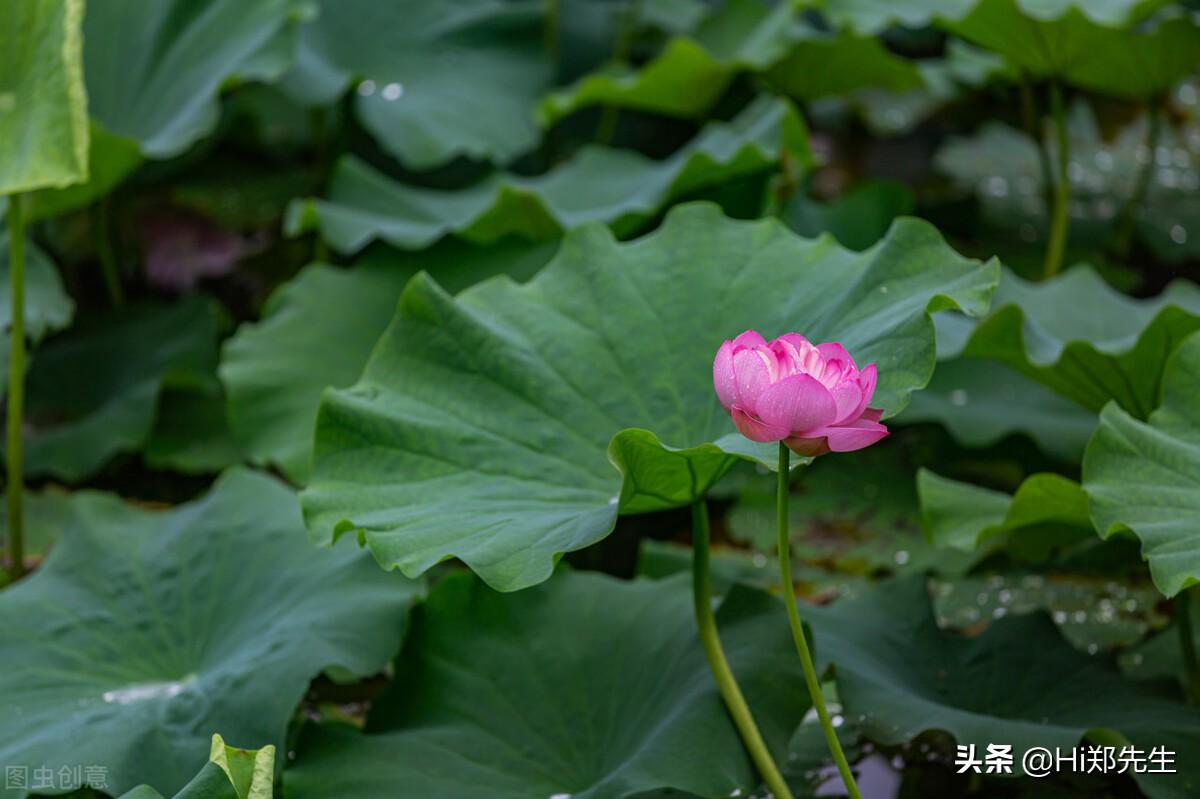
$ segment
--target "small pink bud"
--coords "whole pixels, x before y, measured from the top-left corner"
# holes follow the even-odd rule
[[[797,333],[787,333],[768,343],[756,331],[747,331],[731,341],[725,341],[717,352],[713,368],[714,386],[719,399],[741,434],[757,442],[784,441],[789,448],[803,456],[858,450],[874,444],[889,434],[886,426],[879,423],[882,411],[868,407],[876,386],[877,370],[873,363],[860,370],[842,344],[828,343],[814,345]]]

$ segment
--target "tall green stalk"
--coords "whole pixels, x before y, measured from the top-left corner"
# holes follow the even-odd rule
[[[1042,191],[1047,210],[1052,207],[1055,179],[1039,119],[1032,81],[1028,73],[1023,73],[1019,85],[1022,121],[1026,133],[1034,143],[1037,150],[1042,181]]]
[[[642,0],[631,0],[622,12],[611,59],[614,64],[627,64],[631,58],[638,25],[642,12]],[[597,127],[596,142],[605,145],[611,144],[616,133],[619,116],[619,107],[608,102],[602,107]]]
[[[112,240],[111,197],[105,197],[98,202],[94,220],[96,248],[98,258],[101,264],[103,276],[110,302],[115,308],[123,305],[124,297],[116,255]]]
[[[710,580],[709,551],[710,528],[707,507],[704,499],[698,499],[692,505],[693,543],[693,595],[696,620],[702,645],[720,693],[748,752],[768,788],[776,799],[794,799],[765,743],[725,656],[719,637],[712,605]]]
[[[24,394],[25,350],[24,310],[25,276],[25,235],[22,202],[20,194],[9,197],[8,226],[10,242],[10,258],[9,262],[11,305],[9,380],[7,398],[7,443],[6,447],[7,503],[7,533],[10,576],[15,580],[24,575],[23,490],[23,451],[22,429]]]
[[[779,450],[777,485],[777,543],[781,582],[791,631],[802,665],[806,684],[825,736],[828,747],[851,799],[862,799],[851,769],[843,751],[834,726],[824,701],[820,683],[799,613],[792,580],[790,563],[789,496],[790,449],[780,441]]]
[[[1057,143],[1057,162],[1056,179],[1053,201],[1050,235],[1045,256],[1044,275],[1046,279],[1052,278],[1060,271],[1064,257],[1069,227],[1069,206],[1070,196],[1069,173],[1069,142],[1061,86],[1056,80],[1050,83],[1050,102]]]
[[[1149,118],[1147,135],[1145,143],[1150,156],[1140,169],[1132,192],[1122,211],[1116,246],[1117,253],[1123,258],[1129,255],[1136,226],[1137,212],[1144,202],[1155,167],[1155,155],[1161,134],[1162,118],[1162,98],[1156,98],[1150,102],[1148,113]]]
[[[1200,664],[1198,664],[1191,613],[1192,598],[1190,589],[1183,589],[1176,598],[1176,622],[1178,627],[1181,651],[1189,699],[1194,703],[1200,703]]]

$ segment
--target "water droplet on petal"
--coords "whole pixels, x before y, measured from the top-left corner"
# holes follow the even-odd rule
[[[382,89],[381,94],[383,98],[388,101],[393,101],[397,100],[403,95],[404,91],[402,84],[393,82],[388,84]]]
[[[372,80],[368,79],[363,81],[358,85],[357,90],[358,94],[365,97],[370,96],[376,91],[376,83]]]

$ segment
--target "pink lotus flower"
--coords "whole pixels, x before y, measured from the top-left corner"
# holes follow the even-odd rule
[[[749,439],[760,442],[782,441],[802,457],[858,450],[874,444],[889,434],[886,426],[879,423],[882,411],[868,407],[876,386],[877,370],[873,363],[860,370],[842,345],[835,342],[814,345],[797,333],[787,333],[768,343],[753,329],[721,345],[713,365],[714,388],[723,407],[730,413],[738,430]]]

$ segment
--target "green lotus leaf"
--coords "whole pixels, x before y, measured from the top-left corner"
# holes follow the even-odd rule
[[[89,172],[86,181],[62,188],[39,190],[28,195],[23,206],[26,222],[33,222],[61,215],[88,205],[112,191],[141,165],[143,160],[137,141],[108,133],[101,125],[93,120],[90,126],[88,158]]]
[[[107,768],[107,790],[119,794],[144,781],[169,794],[180,789],[205,763],[202,753],[215,729],[240,742],[283,747],[285,728],[311,679],[329,667],[365,677],[381,669],[399,645],[407,608],[418,586],[379,570],[352,546],[321,551],[307,543],[293,493],[269,477],[235,469],[222,476],[207,496],[169,511],[146,511],[99,493],[77,494],[75,522],[64,528],[47,561],[31,576],[0,592],[0,641],[7,659],[0,683],[0,760],[12,766],[49,767],[85,763]],[[23,798],[25,791],[8,789],[3,797]],[[228,768],[239,785],[238,768],[230,757]]]
[[[27,338],[36,343],[49,334],[69,327],[74,315],[75,303],[65,291],[54,263],[33,241],[26,241],[24,311],[25,331]],[[12,323],[10,268],[10,237],[7,231],[0,229],[0,331],[8,331]],[[7,380],[7,374],[0,380]]]
[[[961,351],[966,356],[995,359],[1086,408],[1097,412],[1110,399],[1142,419],[1157,405],[1165,362],[1184,337],[1200,327],[1200,288],[1190,282],[1176,281],[1152,299],[1132,299],[1111,288],[1090,268],[1079,265],[1050,281],[1032,284],[1006,270],[993,299],[993,311],[970,332]]]
[[[946,478],[922,468],[917,475],[917,488],[920,499],[922,520],[927,537],[936,546],[968,551],[1001,548],[1031,560],[1045,560],[1055,549],[1092,537],[1094,532],[1089,516],[1087,495],[1077,482],[1053,473],[1035,474],[1024,480],[1013,495]]]
[[[546,127],[585,107],[601,104],[691,118],[704,114],[721,95],[739,72],[764,70],[784,56],[796,36],[799,26],[795,10],[787,3],[770,8],[760,0],[730,0],[705,16],[692,32],[671,38],[658,55],[637,70],[626,65],[612,64],[544,97],[537,107],[537,120]]]
[[[227,80],[242,74],[255,55],[292,20],[297,0],[216,0],[200,4],[184,0],[113,0],[88,4],[84,22],[84,65],[91,114],[112,134],[137,141],[144,156],[158,159],[176,156],[215,129],[219,113],[217,95]]]
[[[196,376],[183,383],[166,382],[160,393],[152,431],[144,446],[143,455],[146,464],[152,468],[192,474],[213,474],[244,461],[243,453],[230,428],[225,390],[214,372]]]
[[[77,321],[69,332],[46,342],[38,349],[28,373],[25,442],[26,472],[35,475],[49,475],[68,481],[78,481],[95,472],[118,453],[139,450],[151,435],[159,396],[165,384],[195,385],[211,379],[216,369],[217,308],[209,301],[196,298],[171,306],[140,306]]]
[[[869,86],[899,93],[923,86],[922,75],[915,63],[891,53],[878,38],[860,36],[846,32],[828,33],[807,29],[802,37],[785,58],[773,65],[766,73],[767,80],[775,89],[795,98],[807,101],[844,94]]]
[[[1151,679],[1168,678],[1177,681],[1181,688],[1186,688],[1189,681],[1184,651],[1181,645],[1180,614],[1176,613],[1174,620],[1152,636],[1142,638],[1138,645],[1130,648],[1121,655],[1120,662],[1124,673],[1134,679]],[[1190,616],[1193,640],[1200,637],[1200,619],[1194,613]],[[1149,602],[1157,602],[1160,598],[1156,589]]]
[[[957,19],[943,19],[941,23],[966,39],[1003,55],[1008,61],[1035,76],[1061,79],[1094,91],[1126,98],[1145,98],[1160,94],[1191,73],[1200,62],[1200,28],[1187,12],[1166,12],[1137,27],[1129,26],[1160,2],[1134,2],[1118,0],[1100,22],[1085,9],[1095,4],[1067,0],[1046,4],[1020,0],[979,0],[967,14]]]
[[[895,181],[870,180],[857,185],[831,203],[821,203],[802,193],[795,195],[780,211],[779,216],[790,228],[801,235],[810,237],[828,231],[841,244],[853,250],[865,250],[880,240],[897,217],[912,214],[914,206],[913,192],[906,185]]]
[[[503,273],[524,281],[551,258],[556,244],[507,241],[483,248],[449,238],[421,254],[372,251],[353,269],[345,270],[322,264],[312,264],[268,298],[258,323],[243,325],[223,347],[220,373],[229,395],[229,420],[239,444],[254,463],[277,465],[292,482],[307,482],[312,454],[312,435],[321,393],[326,387],[348,387],[359,377],[372,349],[393,316],[403,285],[421,268],[438,276],[449,291],[455,291],[496,274]]]
[[[67,492],[53,486],[39,492],[25,491],[23,499],[23,522],[24,550],[27,558],[42,558],[64,528],[74,523],[79,495]],[[0,508],[0,541],[7,542],[8,534],[8,518],[7,507]],[[0,570],[0,589],[7,583],[7,575]]]
[[[945,731],[960,744],[974,745],[981,757],[989,744],[1011,744],[1015,755],[1014,773],[1021,773],[1020,754],[1033,747],[1068,750],[1085,740],[1112,745],[1133,744],[1147,753],[1155,746],[1178,752],[1193,751],[1200,741],[1200,720],[1172,686],[1126,681],[1110,658],[1081,654],[1062,639],[1047,615],[1005,617],[993,622],[979,635],[969,637],[938,629],[923,578],[887,581],[858,599],[839,601],[827,608],[805,608],[814,634],[818,659],[834,667],[844,715],[870,739],[889,745],[904,743],[929,730]],[[1132,775],[1150,799],[1185,799],[1200,789],[1200,770],[1195,763],[1176,757],[1177,773]]]
[[[999,55],[976,47],[956,38],[947,41],[945,56],[925,59],[914,62],[922,80],[920,87],[895,90],[874,86],[860,89],[842,97],[829,97],[812,106],[810,113],[818,120],[829,110],[850,107],[873,135],[882,139],[912,132],[917,126],[951,103],[969,96],[992,83],[1009,82],[1018,77],[1016,71]]]
[[[62,187],[88,179],[88,143],[87,98],[83,79],[80,26],[84,10],[83,0],[9,0],[0,7],[0,151],[6,155],[0,161],[0,194],[10,194],[50,187]]]
[[[957,358],[939,363],[928,386],[913,395],[912,401],[898,421],[906,423],[937,422],[946,427],[957,441],[971,447],[988,447],[1012,434],[1022,434],[1035,441],[1046,454],[1067,462],[1078,462],[1097,422],[1095,413],[1054,393],[1002,364],[975,358]]]
[[[369,0],[325,0],[317,17],[302,31],[301,50],[306,72],[324,77],[317,86],[332,87],[342,82],[330,75],[357,75],[366,79],[358,84],[355,109],[360,121],[382,147],[412,169],[435,168],[458,156],[506,162],[534,147],[538,140],[532,109],[553,78],[552,62],[542,48],[542,3],[535,1],[499,2],[495,0],[402,0],[386,3]]]
[[[312,199],[295,204],[289,209],[288,232],[293,235],[317,228],[329,245],[342,252],[356,252],[376,237],[403,249],[420,249],[452,233],[482,244],[514,234],[533,239],[548,239],[587,222],[602,220],[623,236],[634,233],[672,201],[696,191],[776,167],[782,151],[803,168],[811,162],[806,127],[789,103],[761,98],[731,122],[710,123],[702,133],[667,159],[656,161],[633,151],[587,147],[569,162],[543,175],[529,178],[497,173],[464,190],[446,191],[415,187],[395,182],[353,157],[342,158],[334,172],[328,200]]]
[[[609,534],[618,514],[678,507],[700,496],[741,457],[774,466],[776,447],[742,440],[717,402],[711,383],[712,359],[723,338],[752,327],[772,336],[794,328],[817,340],[840,340],[861,363],[877,362],[880,376],[874,402],[890,416],[902,408],[910,392],[927,382],[935,361],[931,312],[955,307],[976,315],[985,309],[1000,266],[961,258],[924,222],[902,219],[877,246],[861,254],[842,249],[831,239],[801,240],[776,221],[734,222],[706,203],[672,210],[658,232],[623,245],[603,226],[589,225],[569,233],[552,263],[524,287],[502,278],[486,281],[453,298],[424,274],[409,281],[397,313],[355,388],[325,394],[318,417],[313,478],[304,496],[306,517],[316,539],[357,529],[382,565],[416,575],[451,555],[462,559],[494,587],[512,591],[547,579],[559,554],[588,546]]]
[[[803,23],[791,3],[767,4],[759,0],[731,0],[710,13],[690,35],[671,38],[660,54],[639,69],[614,64],[544,97],[538,107],[538,120],[546,127],[582,108],[600,104],[684,117],[696,117],[705,114],[739,73],[764,73],[775,86],[795,99],[812,100],[868,86],[881,86],[899,91],[921,86],[920,74],[912,63],[891,54],[877,39],[850,34],[821,32]]]
[[[1162,378],[1162,403],[1143,423],[1112,402],[1102,410],[1099,427],[1084,455],[1083,484],[1088,494],[1093,522],[1104,537],[1129,531],[1139,539],[1156,587],[1169,597],[1200,580],[1200,403],[1200,335],[1194,333],[1171,356]]]
[[[272,799],[274,786],[275,746],[269,745],[257,750],[241,749],[227,745],[221,735],[213,734],[209,760],[195,777],[175,795],[173,799]],[[165,799],[162,795],[148,785],[142,785],[122,795],[119,799]]]
[[[1127,27],[1158,7],[1166,4],[1167,0],[1037,0],[1005,0],[1008,5],[992,0],[821,0],[817,5],[830,20],[840,27],[846,27],[866,35],[876,35],[893,26],[923,28],[940,20],[957,20],[990,4],[1000,7],[1008,14],[1018,15],[1029,20],[1050,22],[1071,12],[1096,25],[1118,28]]]
[[[489,799],[568,796],[578,799],[626,799],[667,788],[710,799],[750,793],[758,779],[721,701],[697,637],[687,579],[623,582],[604,575],[566,572],[531,590],[501,595],[462,573],[443,580],[414,614],[413,626],[397,663],[395,687],[374,704],[364,734],[347,726],[309,727],[299,744],[296,761],[285,773],[285,789],[290,799],[391,797],[458,799],[486,786]],[[727,596],[716,613],[725,650],[769,747],[779,756],[809,706],[785,626],[778,625],[779,601],[765,592],[742,588]]]

